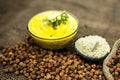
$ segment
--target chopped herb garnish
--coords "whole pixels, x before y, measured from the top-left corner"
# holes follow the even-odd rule
[[[61,14],[52,19],[47,18],[43,19],[44,21],[49,23],[53,25],[52,26],[55,30],[56,28],[56,27],[60,25],[62,22],[62,24],[66,24],[67,20],[68,20],[68,16],[66,12],[67,11],[63,11]]]

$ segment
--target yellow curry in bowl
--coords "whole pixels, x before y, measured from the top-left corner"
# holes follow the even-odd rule
[[[58,11],[51,10],[49,11],[45,11],[40,13],[36,15],[31,18],[28,24],[28,31],[33,38],[34,38],[35,42],[41,46],[43,48],[50,49],[54,50],[63,48],[67,44],[73,39],[77,32],[78,28],[78,22],[77,18],[72,15],[72,14],[68,12]]]

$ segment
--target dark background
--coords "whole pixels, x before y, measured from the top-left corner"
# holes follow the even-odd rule
[[[118,39],[119,39],[120,33],[120,0],[0,0],[0,46],[8,46],[13,45],[18,41],[22,40],[27,34],[27,29],[26,31],[27,24],[30,18],[34,15],[40,12],[47,10],[66,10],[74,14],[79,20],[80,21],[79,26],[79,31],[77,36],[76,39],[79,37],[84,35],[95,34],[105,37],[111,46],[113,46],[114,42]]]
[[[0,46],[12,46],[18,42],[24,39],[28,34],[26,29],[28,22],[29,21],[31,17],[40,12],[48,10],[66,10],[74,14],[79,20],[79,31],[75,39],[76,39],[81,36],[88,35],[92,34],[97,35],[103,36],[108,41],[111,46],[112,47],[116,40],[118,40],[120,36],[120,0],[0,0]],[[0,80],[23,80],[26,78],[19,77],[15,77],[15,75],[13,79],[13,74],[11,75],[4,74],[1,70],[1,66],[0,68]]]

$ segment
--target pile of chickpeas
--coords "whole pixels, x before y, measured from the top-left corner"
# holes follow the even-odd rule
[[[116,52],[116,55],[111,58],[113,59],[110,59],[107,63],[107,65],[109,68],[110,73],[112,74],[115,80],[120,80],[120,46]]]
[[[14,74],[19,75],[21,74],[25,76],[28,80],[79,80],[105,80],[105,77],[102,71],[102,64],[95,63],[89,62],[88,62],[84,60],[73,51],[73,52],[66,49],[61,50],[57,51],[53,51],[40,48],[38,45],[34,44],[33,40],[32,40],[30,36],[23,41],[17,44],[13,47],[4,48],[3,47],[2,52],[0,55],[0,62],[4,67],[3,71],[6,73],[16,73]],[[8,66],[9,64],[9,67],[5,67]]]

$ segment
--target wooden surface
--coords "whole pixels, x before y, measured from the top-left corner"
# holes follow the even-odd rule
[[[11,0],[3,1],[5,0],[0,0],[0,46],[6,46],[13,45],[18,41],[19,41],[25,37],[27,33],[26,27],[29,20],[32,16],[40,12],[47,10],[66,10],[74,14],[79,20],[80,21],[79,26],[79,31],[77,36],[76,39],[81,36],[83,35],[87,35],[92,34],[99,35],[105,37],[111,46],[112,46],[117,39],[119,39],[120,35],[119,30],[120,32],[120,0],[80,0],[58,0],[44,0],[46,1],[40,0],[23,0],[25,1],[19,0]]]
[[[79,31],[75,39],[76,39],[81,36],[88,35],[92,34],[97,35],[103,36],[108,41],[111,46],[112,47],[116,40],[118,40],[120,37],[120,0],[9,0],[3,1],[5,0],[0,0],[0,46],[9,46],[13,45],[18,42],[24,39],[27,35],[27,31],[26,29],[29,19],[36,14],[43,11],[50,10],[66,10],[74,14],[79,20]],[[25,80],[21,78],[20,80]],[[2,74],[1,72],[0,75]]]

